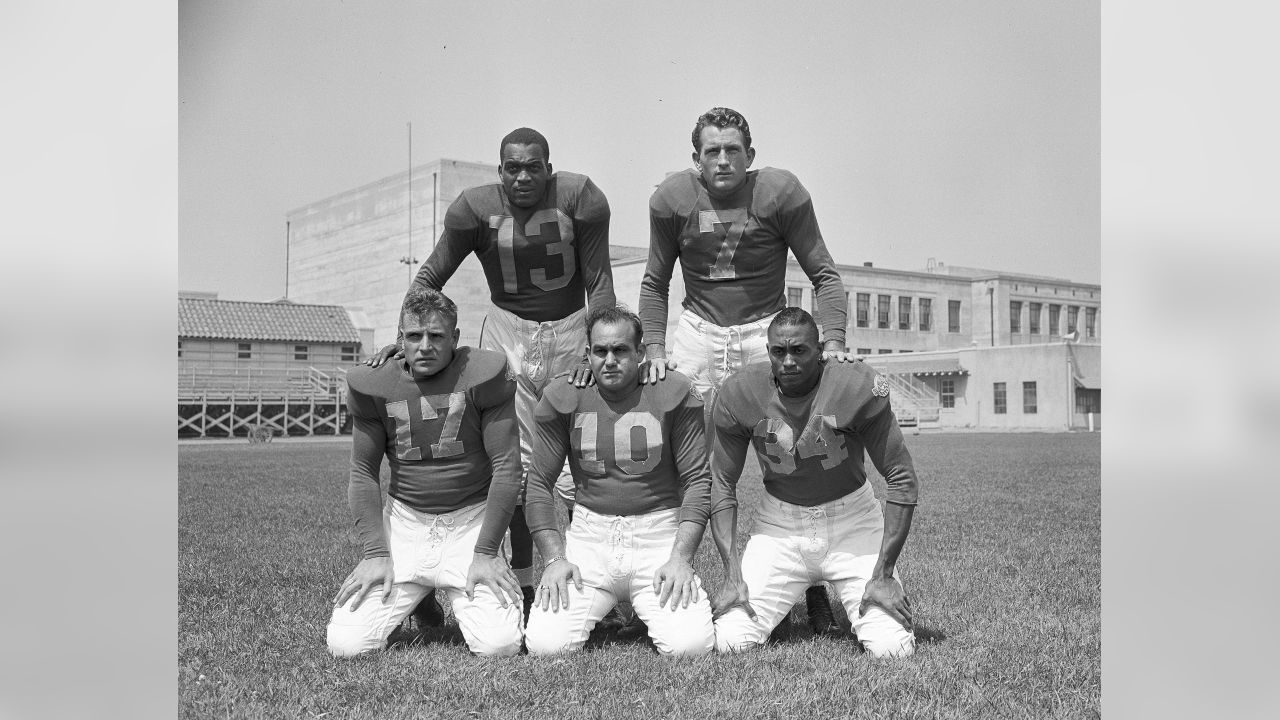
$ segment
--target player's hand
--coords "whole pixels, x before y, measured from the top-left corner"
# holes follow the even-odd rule
[[[349,610],[353,612],[362,604],[371,590],[381,587],[381,600],[385,605],[390,599],[390,592],[393,584],[394,576],[391,559],[385,556],[363,559],[345,580],[334,599],[335,607],[342,607],[353,595],[355,599]]]
[[[673,612],[678,606],[686,608],[692,603],[698,603],[700,583],[691,565],[681,557],[674,556],[658,569],[654,577],[653,586],[655,594],[659,596],[658,607],[662,608],[670,598],[670,608]]]
[[[834,360],[841,363],[850,362],[861,362],[864,360],[863,356],[852,353],[845,350],[837,343],[828,343],[824,348],[822,355],[823,362]]]
[[[468,571],[465,589],[468,600],[474,600],[474,590],[476,585],[481,583],[487,586],[497,598],[504,609],[508,606],[507,599],[508,595],[518,606],[523,598],[516,576],[503,557],[475,553]]]
[[[665,379],[667,370],[677,368],[676,361],[667,359],[664,345],[651,344],[646,346],[646,359],[647,367],[645,371],[640,374],[641,383],[648,384],[654,384]]]
[[[589,387],[595,384],[595,379],[591,371],[590,365],[585,356],[582,361],[567,377],[567,381],[579,388]]]
[[[398,344],[391,344],[384,347],[364,361],[364,364],[373,368],[377,368],[393,357],[403,358],[403,350]]]
[[[749,592],[746,584],[743,580],[731,581],[728,578],[710,598],[713,611],[713,618],[719,618],[734,607],[741,607],[753,621],[757,619],[756,613],[749,601]]]
[[[568,585],[571,580],[580,593],[583,588],[581,574],[578,566],[561,557],[544,568],[539,585],[536,592],[535,603],[545,611],[550,610],[557,613],[560,608],[568,609],[569,605]]]
[[[910,602],[898,579],[890,577],[884,577],[871,580],[866,585],[859,609],[859,616],[863,616],[872,604],[880,607],[909,631],[914,631],[913,615]]]

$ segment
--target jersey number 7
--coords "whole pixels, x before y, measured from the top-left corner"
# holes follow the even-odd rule
[[[464,452],[464,443],[457,438],[466,406],[466,397],[464,392],[453,393],[421,397],[418,404],[419,418],[422,427],[420,440],[428,441],[433,434],[439,439],[436,443],[427,442],[431,458],[441,458],[459,455]],[[395,421],[396,429],[395,438],[397,458],[401,460],[423,460],[423,448],[414,442],[410,413],[409,400],[386,403],[386,411]],[[443,416],[437,411],[444,411]]]

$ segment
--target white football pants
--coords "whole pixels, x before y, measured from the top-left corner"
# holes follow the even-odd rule
[[[566,558],[579,567],[583,582],[581,593],[569,582],[569,607],[544,611],[536,604],[532,610],[526,631],[526,646],[530,655],[541,655],[580,650],[594,627],[620,599],[629,599],[637,615],[648,627],[649,634],[660,654],[677,656],[706,654],[714,648],[714,629],[709,601],[699,579],[699,599],[687,607],[658,607],[658,596],[653,589],[653,579],[658,570],[669,558],[678,529],[677,508],[635,516],[612,516],[598,514],[580,505],[576,509],[566,540]]]
[[[526,481],[531,459],[532,438],[536,436],[535,410],[542,393],[552,378],[562,373],[573,371],[580,364],[587,347],[586,326],[587,307],[580,309],[560,320],[541,322],[526,320],[499,307],[493,307],[481,327],[480,348],[505,353],[509,367],[516,375],[515,409],[518,422],[522,476]],[[576,492],[567,465],[555,485],[556,491],[567,500],[573,501]]]
[[[691,379],[694,386],[702,393],[717,390],[728,377],[740,371],[748,364],[767,361],[767,330],[774,314],[750,323],[726,327],[716,326],[687,309],[682,312],[672,337],[669,358],[677,363],[677,370]]]
[[[504,608],[486,585],[476,585],[473,600],[468,600],[465,593],[466,578],[484,517],[484,502],[446,514],[434,515],[419,512],[390,497],[384,505],[383,520],[394,570],[394,581],[388,601],[384,604],[380,588],[370,591],[357,610],[349,610],[355,598],[334,609],[327,630],[328,648],[335,657],[346,657],[382,649],[388,636],[410,613],[425,595],[437,588],[445,590],[462,633],[471,651],[480,656],[510,656],[520,652],[522,637],[520,603],[507,598],[508,607]]]
[[[733,608],[716,621],[717,649],[722,652],[743,651],[765,643],[774,629],[800,598],[808,586],[829,580],[845,608],[855,633],[867,652],[877,657],[912,655],[915,635],[877,606],[870,606],[863,616],[858,613],[866,583],[870,579],[880,551],[884,527],[883,514],[869,482],[838,500],[810,507],[783,502],[766,492],[762,497],[753,528],[742,557],[742,572],[757,619],[753,621],[742,608]]]

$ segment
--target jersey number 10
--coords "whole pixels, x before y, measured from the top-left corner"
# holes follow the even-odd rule
[[[612,437],[614,461],[617,467],[627,474],[638,475],[654,469],[662,458],[662,431],[660,423],[652,414],[645,412],[628,412],[618,418],[613,425]],[[575,414],[572,441],[573,450],[577,452],[581,467],[588,472],[602,474],[606,472],[605,462],[599,458],[598,449],[604,441],[599,436],[597,412],[582,412]],[[635,428],[642,428],[644,437],[640,444],[646,454],[639,460],[634,459],[632,436]]]

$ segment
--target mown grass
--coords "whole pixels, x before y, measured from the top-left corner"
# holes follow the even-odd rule
[[[1083,434],[926,434],[907,438],[923,482],[913,530],[899,565],[917,615],[918,654],[906,660],[876,661],[860,653],[850,638],[813,638],[800,607],[775,635],[775,643],[753,654],[669,661],[656,655],[647,642],[595,637],[586,652],[568,658],[484,660],[470,656],[453,622],[420,635],[397,632],[388,651],[350,661],[329,658],[323,635],[336,585],[358,558],[349,530],[345,491],[349,447],[344,443],[181,446],[179,453],[179,701],[183,717],[344,718],[438,717],[491,718],[725,718],[948,717],[1094,717],[1100,714],[1100,436]],[[709,588],[717,586],[722,574],[709,536],[694,563]],[[755,468],[742,485],[744,509],[752,507],[761,488]],[[746,527],[753,514],[746,509],[739,520]],[[883,480],[874,476],[878,496],[883,497]]]

